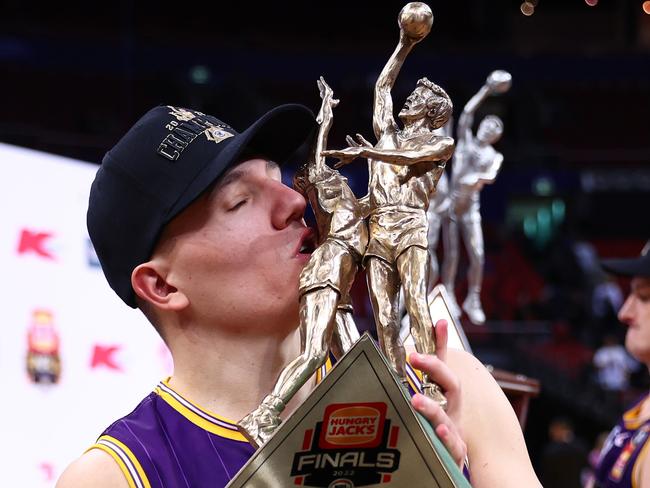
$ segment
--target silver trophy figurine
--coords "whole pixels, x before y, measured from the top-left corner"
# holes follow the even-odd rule
[[[443,172],[440,177],[435,192],[430,201],[427,211],[427,216],[429,228],[428,233],[428,241],[430,258],[428,288],[429,293],[434,288],[440,277],[440,268],[437,257],[437,250],[443,223],[445,219],[451,204],[451,198],[448,178],[446,172]],[[447,123],[435,132],[442,136],[453,137],[453,117],[450,117]]]
[[[511,85],[511,76],[507,71],[497,70],[489,74],[486,82],[464,107],[457,126],[457,147],[453,157],[450,187],[450,205],[443,231],[446,232],[442,273],[442,281],[449,293],[450,297],[454,298],[454,287],[459,256],[459,229],[469,258],[468,281],[468,292],[462,307],[473,324],[483,324],[486,318],[480,300],[484,261],[484,244],[481,224],[480,203],[480,192],[484,185],[494,183],[503,162],[503,155],[494,149],[493,145],[500,139],[503,133],[503,124],[500,118],[494,115],[486,116],[479,125],[476,135],[471,132],[475,111],[488,96],[507,92]]]

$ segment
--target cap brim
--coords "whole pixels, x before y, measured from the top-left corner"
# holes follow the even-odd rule
[[[216,180],[221,176],[233,165],[239,161],[240,156],[245,149],[250,149],[270,159],[279,164],[283,163],[307,141],[313,133],[316,123],[313,113],[305,106],[297,104],[286,104],[272,109],[261,117],[246,130],[223,142],[227,147],[199,173],[195,179],[186,189],[170,210],[167,216],[168,221],[177,215],[197,198]]]
[[[650,277],[650,256],[641,256],[643,257],[628,259],[606,259],[600,261],[602,267],[607,271],[616,275],[629,276],[635,276]]]

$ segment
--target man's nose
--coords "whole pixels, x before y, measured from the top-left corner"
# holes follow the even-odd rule
[[[618,313],[618,317],[619,321],[628,325],[629,325],[633,319],[634,303],[634,296],[630,294],[627,298]]]
[[[272,224],[276,228],[281,229],[287,227],[292,221],[299,221],[303,219],[306,206],[306,200],[302,195],[283,183],[278,181],[273,183],[271,190],[273,194]]]

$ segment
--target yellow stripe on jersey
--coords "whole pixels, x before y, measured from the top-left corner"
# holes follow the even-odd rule
[[[406,368],[408,369],[416,375],[420,382],[421,384],[423,380],[423,373],[419,370],[411,366],[410,362],[408,360],[408,355],[407,358],[407,363]],[[410,386],[414,392],[420,392],[422,388],[418,388],[409,375],[407,373],[407,379]]]
[[[89,448],[86,452],[92,449],[99,449],[110,455],[116,462],[125,476],[130,488],[152,488],[142,467],[134,454],[127,446],[112,436],[105,435],[100,437],[94,445]],[[114,448],[111,444],[113,444],[122,451],[123,454],[127,456],[131,464],[135,469],[140,479],[137,480],[121,456],[119,451]],[[108,442],[102,444],[103,440]]]
[[[635,430],[646,421],[640,417],[640,413],[643,406],[646,401],[648,401],[648,395],[645,398],[629,409],[623,414],[623,418],[625,426],[628,430]]]
[[[318,369],[316,372],[316,384],[319,384],[328,373],[329,373],[333,366],[332,365],[331,356],[328,354],[327,358],[324,364],[320,367]]]
[[[229,439],[248,443],[245,437],[238,431],[232,430],[218,425],[202,417],[188,408],[180,402],[173,396],[159,387],[156,387],[154,391],[168,404],[191,422],[209,432]],[[217,416],[200,408],[192,403],[192,405],[196,408],[204,412],[210,416],[217,418],[227,423],[235,425],[232,421]]]
[[[99,449],[105,452],[111,456],[116,462],[120,468],[124,475],[127,481],[129,488],[137,488],[135,482],[132,477],[130,472],[122,460],[116,452],[112,449],[102,444],[95,444],[87,450],[95,449]]]

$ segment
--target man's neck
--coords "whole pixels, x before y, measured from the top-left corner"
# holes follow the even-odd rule
[[[300,342],[298,330],[283,336],[242,336],[238,334],[209,333],[204,330],[191,336],[185,334],[174,339],[170,345],[174,359],[174,373],[169,385],[189,400],[210,411],[233,421],[237,421],[258,406],[262,399],[271,392],[283,367],[300,354]],[[291,411],[296,403],[301,402],[313,385],[309,384],[305,386],[287,407],[287,412]]]

